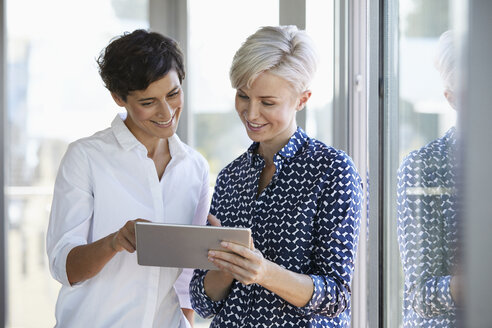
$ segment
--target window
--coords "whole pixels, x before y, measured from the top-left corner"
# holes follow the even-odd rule
[[[146,0],[131,1],[119,0],[63,1],[7,0],[7,75],[6,150],[5,157],[6,169],[5,190],[7,214],[6,224],[7,234],[7,275],[8,327],[45,327],[54,326],[54,309],[60,284],[50,276],[45,248],[45,234],[47,227],[54,181],[60,160],[69,142],[108,127],[116,113],[116,107],[98,75],[95,59],[112,37],[134,29],[148,27]]]
[[[278,1],[263,1],[259,0],[240,2],[233,2],[225,0],[202,1],[198,0],[189,0],[189,45],[188,60],[189,86],[189,104],[193,117],[193,134],[192,145],[205,156],[209,163],[211,184],[214,185],[216,177],[221,169],[247,149],[251,142],[248,137],[240,120],[237,116],[234,105],[235,91],[230,85],[229,70],[234,55],[246,37],[255,32],[259,27],[267,25],[279,25]],[[211,19],[211,15],[205,14],[212,8],[220,8],[221,19]]]
[[[452,75],[456,64],[453,60],[453,36],[447,46],[439,42],[440,35],[452,28],[450,1],[394,0],[385,3],[384,58],[385,169],[384,174],[384,238],[385,242],[384,321],[385,327],[434,326],[452,326],[456,323],[454,302],[450,293],[450,283],[457,269],[457,229],[455,175],[455,152],[456,134],[454,129],[456,118],[452,97],[455,87]],[[443,48],[450,46],[448,52],[441,56],[440,64],[435,67],[435,59]]]

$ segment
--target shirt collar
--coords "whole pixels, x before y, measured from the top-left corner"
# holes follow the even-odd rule
[[[127,117],[127,113],[118,113],[111,123],[111,127],[116,138],[122,148],[126,151],[130,150],[135,147],[144,147],[140,141],[134,136],[125,124],[124,121]],[[187,151],[184,145],[176,134],[174,134],[168,138],[168,142],[170,154],[172,158],[178,157],[187,153]]]
[[[111,127],[116,138],[122,148],[126,151],[138,146],[141,144],[135,136],[131,132],[125,124],[124,121],[127,117],[127,113],[118,113],[111,123]]]
[[[444,138],[448,143],[454,146],[456,145],[456,127],[453,126],[445,133]]]
[[[275,154],[274,159],[274,164],[278,167],[281,162],[285,159],[294,157],[297,153],[302,147],[308,139],[307,135],[301,127],[298,127],[295,133],[291,137],[288,142],[280,151]],[[247,149],[247,157],[250,163],[254,165],[255,155],[260,156],[255,153],[259,145],[259,142],[255,142]]]

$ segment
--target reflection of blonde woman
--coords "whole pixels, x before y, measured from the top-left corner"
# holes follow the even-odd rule
[[[409,154],[400,165],[398,177],[398,237],[405,278],[403,320],[404,327],[454,327],[456,323],[456,306],[461,299],[456,266],[457,258],[457,226],[455,194],[455,165],[456,131],[453,126],[444,136]],[[451,106],[455,108],[455,82],[456,69],[452,35],[449,30],[440,37],[435,64],[441,75],[444,85],[444,95]]]
[[[181,269],[138,266],[136,261],[134,222],[138,217],[158,222],[190,224],[204,224],[208,211],[208,167],[203,157],[179,140],[175,133],[183,106],[183,93],[181,84],[185,75],[182,54],[176,42],[159,34],[138,30],[113,40],[99,59],[100,73],[115,102],[127,112],[116,116],[110,127],[91,136],[72,142],[61,163],[56,181],[47,239],[47,248],[51,272],[62,285],[56,308],[57,327],[189,327],[183,312],[191,319],[194,313],[190,308],[188,287],[192,271],[180,275]]]
[[[237,90],[235,104],[238,115],[253,143],[249,149],[220,172],[213,197],[211,212],[226,226],[243,226],[252,228],[253,242],[250,248],[230,243],[223,244],[233,253],[210,251],[209,258],[219,269],[210,271],[196,270],[190,287],[193,307],[201,315],[207,317],[215,316],[210,327],[350,327],[350,287],[357,243],[361,205],[361,191],[360,178],[350,158],[344,153],[309,137],[296,123],[296,113],[304,108],[311,95],[308,87],[315,70],[316,62],[311,40],[305,33],[292,26],[262,28],[248,38],[235,55],[230,72],[233,87]]]

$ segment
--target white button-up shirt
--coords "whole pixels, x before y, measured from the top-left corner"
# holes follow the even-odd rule
[[[56,312],[57,327],[189,327],[180,307],[190,308],[188,287],[192,269],[162,268],[137,265],[136,253],[120,252],[113,257],[96,276],[73,286],[68,281],[66,269],[67,255],[74,247],[94,242],[118,230],[129,220],[141,218],[156,222],[187,224],[205,224],[209,206],[208,164],[200,154],[180,141],[176,134],[168,139],[171,158],[160,181],[153,160],[147,157],[147,150],[128,129],[123,121],[127,114],[119,114],[113,121],[111,127],[86,138],[71,143],[61,163],[56,180],[47,238],[47,250],[51,273],[62,285],[57,301]]]

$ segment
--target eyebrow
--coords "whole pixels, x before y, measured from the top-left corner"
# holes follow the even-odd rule
[[[156,98],[154,97],[149,97],[147,98],[142,98],[137,100],[137,101],[142,102],[146,101],[153,100]],[[179,86],[174,87],[171,91],[170,91],[165,95],[168,95],[174,93],[178,88],[179,90]]]
[[[278,97],[274,96],[259,96],[260,99],[278,99]],[[247,94],[241,89],[236,89],[239,91],[244,94]]]

